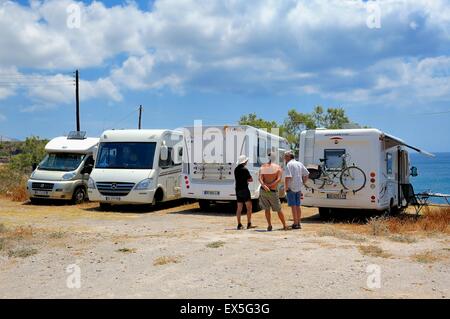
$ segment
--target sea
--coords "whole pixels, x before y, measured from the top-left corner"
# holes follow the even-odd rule
[[[450,194],[450,152],[434,153],[435,157],[429,157],[418,153],[410,152],[410,160],[411,166],[417,167],[418,171],[418,176],[414,177],[410,176],[410,181],[414,187],[415,193],[428,192]],[[437,203],[445,203],[445,200],[441,199],[432,199],[432,202]]]

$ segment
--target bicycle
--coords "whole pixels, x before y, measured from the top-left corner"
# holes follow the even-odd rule
[[[342,160],[342,164],[340,168],[327,168],[327,158],[318,160],[324,165],[318,165],[317,168],[307,168],[310,172],[309,181],[314,185],[306,186],[312,188],[323,189],[328,186],[337,184],[336,180],[339,180],[339,182],[344,189],[356,193],[365,187],[367,180],[366,175],[362,169],[353,164],[348,167],[347,162],[351,157],[347,154],[341,156]]]

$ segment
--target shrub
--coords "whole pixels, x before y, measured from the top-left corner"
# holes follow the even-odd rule
[[[41,139],[35,136],[33,136],[26,139],[20,149],[20,153],[12,157],[9,165],[11,169],[17,171],[27,173],[31,173],[31,168],[33,164],[37,164],[44,158],[45,154],[45,146],[49,140]]]
[[[12,156],[10,161],[8,164],[0,166],[0,195],[6,196],[8,198],[15,201],[25,201],[28,197],[26,187],[26,182],[31,172],[32,166],[35,163],[39,163],[45,155],[45,145],[48,140],[42,140],[34,136],[26,139],[27,140],[16,147],[20,148],[14,151],[17,155]]]
[[[8,253],[8,257],[14,257],[25,258],[34,255],[38,253],[37,249],[31,248],[19,248],[15,250],[10,250]]]
[[[206,245],[206,247],[211,248],[219,248],[221,247],[226,243],[222,241],[216,241],[211,243],[210,243]]]
[[[387,228],[386,221],[387,219],[383,217],[374,217],[369,220],[368,225],[370,226],[371,234],[375,236],[387,235],[386,234],[390,232],[389,231],[388,226]]]
[[[390,256],[390,254],[386,253],[383,249],[377,246],[373,245],[369,245],[365,246],[359,246],[359,249],[362,254],[374,257],[389,258]]]
[[[175,256],[162,256],[155,259],[153,265],[156,266],[160,266],[172,263],[177,263],[179,262],[179,258]]]

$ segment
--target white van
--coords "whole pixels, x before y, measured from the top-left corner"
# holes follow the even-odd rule
[[[96,159],[96,164],[89,179],[88,193],[91,200],[100,202],[101,207],[106,207],[112,204],[154,204],[180,198],[180,182],[182,147],[182,132],[167,130],[144,129],[140,130],[131,129],[129,130],[108,130],[102,133]]]
[[[275,152],[279,154],[276,163],[284,167],[283,155],[290,148],[287,140],[281,137],[250,126],[196,126],[184,128],[183,165],[181,189],[182,198],[198,199],[201,209],[206,209],[214,202],[227,202],[236,201],[234,171],[239,155],[246,155],[249,159],[247,167],[253,178],[253,182],[249,184],[252,200],[259,199],[260,186],[258,173],[261,165],[269,161],[268,152]],[[280,197],[285,197],[285,190],[280,186]]]
[[[362,209],[395,212],[405,208],[407,204],[402,194],[402,184],[409,184],[410,166],[408,152],[409,148],[428,155],[433,155],[407,144],[403,140],[376,129],[341,129],[337,130],[321,129],[302,131],[300,139],[300,155],[299,159],[310,171],[310,178],[306,184],[303,193],[302,205],[318,207],[321,217],[328,218],[333,209]]]
[[[31,202],[34,203],[38,200],[47,199],[53,199],[70,200],[76,204],[80,203],[87,199],[87,186],[89,175],[94,165],[93,154],[98,144],[99,138],[86,138],[84,132],[72,132],[67,136],[57,137],[48,142],[45,147],[46,155],[45,157],[32,173],[27,183],[27,189]]]

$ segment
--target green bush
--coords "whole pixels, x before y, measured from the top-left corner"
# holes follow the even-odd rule
[[[0,195],[6,196],[12,200],[21,201],[26,200],[27,196],[26,186],[26,182],[32,170],[33,163],[37,164],[42,160],[45,155],[45,146],[48,141],[35,136],[33,136],[28,138],[23,142],[16,144],[16,149],[11,149],[11,145],[9,145],[9,154],[16,152],[19,154],[11,156],[10,162],[4,165],[0,166]]]
[[[20,171],[20,172],[29,173],[31,172],[32,165],[36,163],[37,164],[44,158],[45,154],[45,146],[49,140],[41,139],[35,135],[31,137],[27,138],[20,148],[20,153],[12,157],[9,165],[11,170]]]

